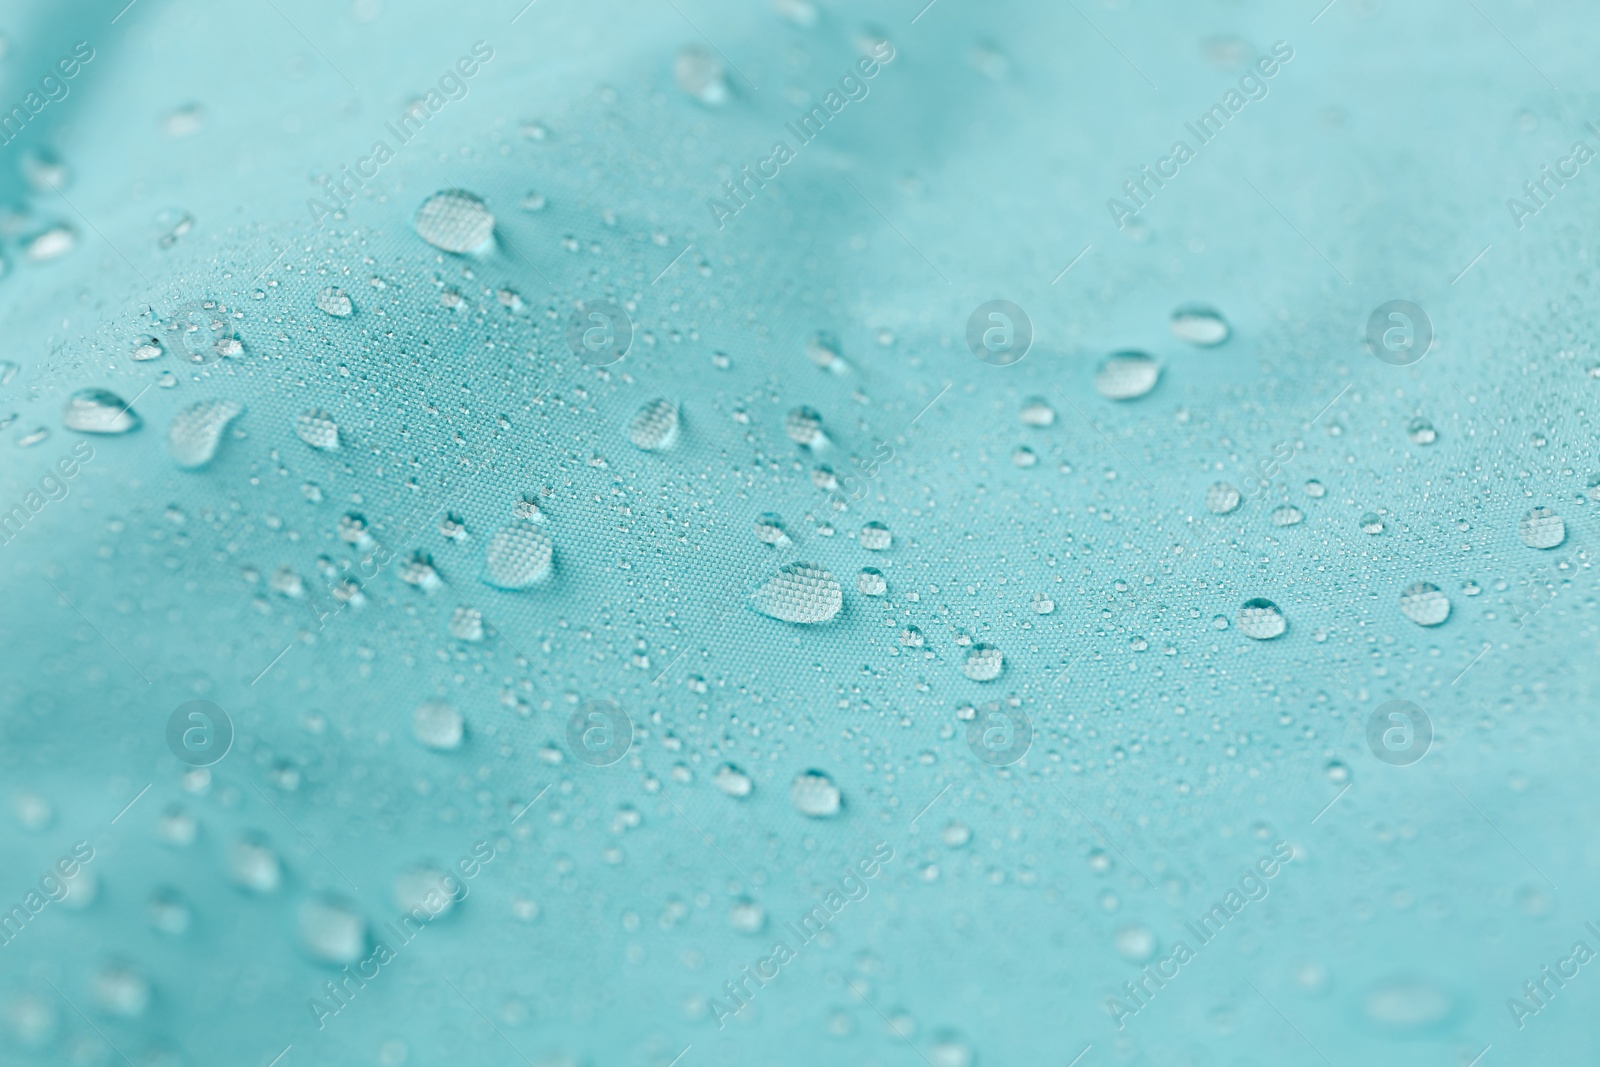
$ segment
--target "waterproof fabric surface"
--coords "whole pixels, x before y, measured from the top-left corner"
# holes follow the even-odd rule
[[[167,3],[95,1],[5,10],[0,483],[0,784],[0,1032],[6,1064],[869,1064],[1578,1064],[1598,1054],[1600,856],[1595,847],[1595,458],[1593,13],[1576,3],[904,2]]]

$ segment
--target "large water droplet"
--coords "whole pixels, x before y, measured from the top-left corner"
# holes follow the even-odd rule
[[[813,563],[795,562],[784,566],[751,595],[752,606],[760,613],[783,621],[795,623],[819,623],[832,619],[842,607],[842,589],[830,573]]]
[[[437,751],[452,751],[461,747],[464,737],[464,720],[459,710],[449,703],[442,701],[428,701],[418,706],[413,713],[413,734],[422,744]]]
[[[785,432],[791,440],[805,447],[816,449],[824,446],[829,442],[822,428],[822,415],[808,407],[797,407],[786,415],[784,423]]]
[[[1447,596],[1434,584],[1422,580],[1409,585],[1401,592],[1399,605],[1401,612],[1411,621],[1424,626],[1435,626],[1444,622],[1450,613],[1451,605]]]
[[[986,644],[977,644],[970,649],[961,667],[963,674],[968,678],[975,681],[986,682],[997,678],[1003,669],[1003,654],[999,648]]]
[[[1181,308],[1174,312],[1170,324],[1171,332],[1179,339],[1197,346],[1208,347],[1222,344],[1230,335],[1230,328],[1220,313],[1208,307],[1195,305]]]
[[[507,590],[521,590],[542,582],[549,576],[553,557],[553,542],[539,527],[530,522],[519,521],[497,529],[486,547],[483,581],[490,585]]]
[[[721,764],[713,774],[712,779],[716,787],[727,796],[741,798],[749,796],[753,789],[753,781],[742,769],[732,764]]]
[[[238,885],[257,893],[266,894],[274,892],[280,887],[282,880],[281,862],[277,854],[265,839],[253,835],[243,837],[234,844],[229,855],[229,874]]]
[[[123,434],[137,429],[141,424],[141,419],[123,399],[115,393],[99,388],[85,388],[72,394],[63,411],[63,424],[67,429],[82,433],[105,434]]]
[[[306,902],[299,911],[298,928],[304,948],[317,960],[334,965],[345,965],[357,962],[365,953],[368,943],[368,925],[364,917],[342,902],[331,898],[324,898]]]
[[[315,301],[318,308],[331,316],[343,318],[351,316],[354,311],[353,301],[343,289],[335,287],[328,287],[321,290],[315,297]]]
[[[795,809],[803,815],[813,818],[825,818],[837,815],[841,811],[842,797],[839,788],[829,775],[819,770],[807,770],[796,776],[791,785],[790,798]]]
[[[729,95],[722,64],[714,52],[702,45],[692,44],[684,47],[678,52],[674,65],[674,77],[679,89],[705,105],[716,106],[725,103]]]
[[[1563,543],[1565,539],[1565,522],[1552,509],[1540,507],[1531,510],[1524,516],[1519,525],[1519,535],[1524,544],[1534,549],[1552,549]]]
[[[321,450],[333,450],[339,447],[339,428],[331,415],[319,409],[312,409],[297,416],[294,423],[295,432],[305,443]]]
[[[1238,623],[1240,630],[1247,637],[1257,640],[1266,640],[1278,637],[1285,632],[1287,626],[1286,619],[1276,604],[1264,598],[1251,598],[1242,605],[1238,614]]]
[[[861,529],[858,536],[858,541],[862,548],[873,551],[886,551],[892,544],[892,533],[887,526],[880,522],[873,521],[865,524]]]
[[[210,400],[193,404],[175,415],[168,429],[168,451],[181,468],[192,469],[203,467],[214,458],[228,424],[243,412],[243,405],[227,400]]]
[[[1215,514],[1228,514],[1238,509],[1242,502],[1242,495],[1238,489],[1229,483],[1217,482],[1208,488],[1205,498],[1205,503],[1208,510]]]
[[[1160,364],[1152,357],[1145,353],[1136,351],[1124,351],[1112,354],[1101,365],[1095,376],[1094,383],[1096,390],[1107,399],[1122,401],[1140,398],[1149,393],[1156,385],[1160,374]]]
[[[459,189],[448,189],[435,194],[427,199],[418,210],[413,225],[418,235],[435,247],[447,252],[462,254],[488,249],[493,241],[494,216],[482,199],[473,193]]]
[[[646,451],[660,451],[670,448],[677,440],[679,429],[679,411],[676,404],[664,398],[656,398],[643,405],[632,418],[628,427],[628,438],[636,447]]]

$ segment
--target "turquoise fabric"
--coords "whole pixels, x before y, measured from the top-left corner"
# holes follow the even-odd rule
[[[3,292],[0,677],[0,1032],[6,1064],[863,1064],[1580,1064],[1600,1053],[1596,825],[1593,384],[1593,14],[1575,3],[960,2],[699,1],[96,3],[9,6],[0,79]],[[1190,343],[1173,312],[1203,306],[1227,322],[1222,344]]]

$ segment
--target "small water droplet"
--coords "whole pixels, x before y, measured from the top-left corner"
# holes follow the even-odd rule
[[[672,447],[678,438],[680,418],[677,404],[664,398],[656,398],[643,405],[631,419],[628,428],[628,439],[638,448],[645,451],[662,451]]]
[[[297,416],[294,423],[294,431],[300,439],[312,447],[322,450],[334,450],[340,446],[339,429],[332,415],[319,409],[311,409]]]
[[[892,532],[881,522],[873,521],[865,524],[858,533],[858,542],[862,548],[873,551],[886,551],[892,544]]]
[[[1056,419],[1056,412],[1046,400],[1040,397],[1030,397],[1024,402],[1019,414],[1021,422],[1026,426],[1040,428],[1052,426]]]
[[[308,901],[301,906],[298,917],[298,927],[304,949],[316,960],[338,966],[355,963],[365,955],[369,938],[367,921],[353,907],[333,898],[325,897]]]
[[[1436,442],[1437,434],[1432,422],[1425,418],[1418,417],[1411,420],[1407,429],[1407,436],[1412,443],[1419,445],[1430,445]]]
[[[857,585],[858,591],[867,596],[880,597],[885,595],[887,591],[887,583],[884,575],[879,569],[869,567],[861,570],[857,577]]]
[[[678,52],[674,65],[674,79],[679,88],[691,97],[708,106],[719,106],[727,101],[729,94],[721,61],[710,49],[698,44],[686,45]]]

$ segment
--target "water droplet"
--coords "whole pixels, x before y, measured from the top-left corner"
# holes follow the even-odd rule
[[[451,751],[461,747],[464,737],[464,720],[459,710],[449,703],[442,701],[428,701],[418,706],[413,713],[413,734],[426,747],[439,751]]]
[[[1156,386],[1160,373],[1160,364],[1148,354],[1136,351],[1125,351],[1112,354],[1102,363],[1095,376],[1094,383],[1097,392],[1107,399],[1121,401],[1136,399],[1147,395]]]
[[[259,894],[273,893],[280,887],[282,880],[282,869],[279,857],[266,840],[253,835],[243,837],[234,844],[229,855],[229,872],[232,879],[242,887]]]
[[[1146,927],[1139,925],[1132,925],[1121,928],[1115,935],[1114,943],[1116,951],[1127,961],[1138,964],[1146,962],[1155,955],[1157,943],[1155,935]]]
[[[757,934],[765,927],[766,913],[762,906],[750,900],[739,900],[734,903],[730,910],[729,921],[734,931],[745,934]]]
[[[892,532],[881,522],[873,521],[865,524],[858,533],[858,541],[862,548],[873,551],[886,551],[892,544]]]
[[[1056,413],[1047,401],[1040,397],[1030,397],[1024,402],[1019,415],[1021,422],[1026,426],[1040,428],[1052,426],[1056,419]]]
[[[493,241],[494,216],[482,199],[473,193],[459,189],[449,189],[437,193],[427,199],[418,210],[413,223],[416,233],[429,244],[445,252],[464,254],[488,249]]]
[[[1043,593],[1033,593],[1032,604],[1033,610],[1040,615],[1047,615],[1052,613],[1055,609],[1055,604],[1052,598]]]
[[[243,405],[227,400],[209,400],[191,405],[174,416],[168,430],[168,451],[181,468],[197,469],[211,462],[215,455],[227,426],[244,411]]]
[[[1014,466],[1023,469],[1031,468],[1037,464],[1038,456],[1032,449],[1025,446],[1019,446],[1012,452],[1011,461]]]
[[[1197,305],[1192,305],[1177,309],[1171,318],[1170,327],[1172,334],[1178,339],[1197,346],[1208,347],[1219,345],[1230,337],[1230,327],[1220,313],[1211,308]]]
[[[1245,636],[1255,640],[1266,640],[1278,637],[1286,631],[1286,619],[1276,604],[1264,598],[1251,598],[1242,605],[1238,614],[1238,623],[1240,630]]]
[[[1313,479],[1307,481],[1304,485],[1304,490],[1307,495],[1313,498],[1322,498],[1326,493],[1326,487],[1319,481]]]
[[[25,255],[31,262],[42,263],[56,259],[70,252],[76,245],[76,235],[72,230],[64,226],[56,226],[38,235],[28,242]]]
[[[154,336],[146,335],[138,338],[130,354],[131,358],[135,361],[147,361],[162,357],[164,349],[159,339]]]
[[[1407,433],[1409,439],[1412,443],[1420,445],[1429,445],[1434,443],[1438,437],[1432,422],[1425,418],[1418,417],[1411,420],[1408,426]]]
[[[1422,580],[1408,585],[1400,594],[1400,610],[1408,619],[1422,626],[1436,626],[1446,621],[1451,609],[1450,599],[1436,585]]]
[[[754,533],[758,542],[776,547],[782,547],[790,544],[791,540],[785,530],[780,516],[770,512],[759,515],[754,522]]]
[[[842,589],[830,573],[813,563],[795,562],[784,566],[751,595],[752,606],[760,613],[783,621],[795,623],[820,623],[832,619],[842,607]]]
[[[1270,520],[1275,526],[1284,527],[1299,524],[1304,518],[1303,512],[1298,508],[1292,505],[1282,505],[1270,513]]]
[[[1454,1006],[1449,995],[1428,980],[1411,977],[1400,977],[1381,982],[1370,989],[1363,1000],[1363,1010],[1368,1020],[1381,1030],[1396,1036],[1414,1036],[1432,1030],[1448,1018]]]
[[[661,451],[672,447],[678,437],[680,418],[677,404],[664,398],[656,398],[643,405],[631,419],[628,428],[628,438],[636,447],[646,451]]]
[[[68,429],[81,433],[104,434],[123,434],[138,429],[142,420],[120,396],[102,388],[85,388],[72,394],[63,411],[63,425]]]
[[[96,1005],[109,1014],[127,1019],[139,1018],[146,1012],[152,998],[152,990],[149,980],[130,965],[114,961],[101,967],[93,975],[92,990]]]
[[[899,635],[900,644],[906,647],[919,648],[924,646],[925,640],[923,633],[917,626],[906,626]]]
[[[876,597],[885,596],[887,589],[887,584],[884,574],[879,570],[871,567],[860,570],[857,579],[857,585],[858,591],[865,595]]]
[[[1238,489],[1229,483],[1217,482],[1208,488],[1205,498],[1205,504],[1208,510],[1217,515],[1228,514],[1238,509],[1242,502],[1242,495]]]
[[[970,649],[961,667],[962,673],[971,680],[982,682],[992,681],[999,676],[1003,668],[1003,655],[1000,649],[992,645],[984,644],[977,644]]]
[[[340,446],[339,429],[331,414],[319,409],[311,409],[297,416],[294,423],[294,431],[300,439],[312,447],[322,450],[334,450]]]
[[[694,44],[685,46],[678,52],[674,65],[674,79],[679,88],[691,97],[708,106],[719,106],[727,101],[729,94],[721,61],[711,50],[701,45]]]
[[[456,639],[473,643],[482,642],[485,638],[485,626],[481,611],[470,606],[464,605],[454,609],[448,623],[449,632]]]
[[[449,913],[457,902],[449,887],[450,875],[434,867],[426,865],[417,865],[401,873],[396,879],[393,886],[393,898],[398,908],[406,914],[420,907],[437,919]]]
[[[1385,525],[1382,519],[1374,512],[1366,512],[1360,519],[1360,528],[1363,533],[1370,535],[1378,535],[1384,532]]]
[[[721,764],[713,774],[712,779],[715,786],[726,796],[740,798],[749,796],[753,789],[753,783],[750,777],[740,768],[732,764]]]
[[[329,286],[323,289],[315,296],[316,307],[331,316],[342,318],[350,317],[354,311],[354,306],[350,297],[343,289]]]
[[[1565,539],[1565,523],[1552,509],[1540,507],[1531,510],[1524,516],[1519,525],[1519,535],[1524,544],[1534,549],[1552,549],[1563,543]]]
[[[822,428],[822,416],[810,407],[797,407],[787,414],[784,421],[784,429],[787,436],[796,443],[804,447],[816,449],[826,446],[828,440]]]
[[[837,375],[847,374],[851,367],[842,357],[840,344],[833,335],[823,332],[819,332],[808,339],[805,345],[805,352],[808,359],[818,367]]]
[[[308,953],[319,961],[335,965],[346,965],[357,962],[365,955],[369,939],[367,921],[351,907],[333,898],[310,900],[301,906],[298,917],[298,927],[303,945]]]
[[[553,556],[553,542],[538,526],[526,521],[518,521],[498,529],[486,545],[483,581],[492,586],[506,590],[521,590],[544,581],[550,574]]]
[[[802,815],[813,818],[826,818],[838,815],[842,805],[841,792],[831,777],[820,770],[807,770],[796,776],[791,785],[790,794],[791,803]]]

